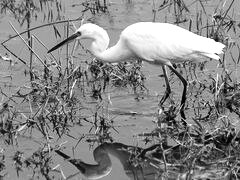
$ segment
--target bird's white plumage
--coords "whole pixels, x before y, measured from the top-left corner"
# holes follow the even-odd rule
[[[90,51],[97,57],[103,61],[112,62],[128,61],[128,58],[137,57],[149,62],[164,65],[171,65],[171,62],[177,63],[184,61],[192,61],[200,58],[207,57],[219,60],[219,54],[223,53],[223,48],[226,46],[221,43],[217,42],[212,39],[200,36],[178,26],[167,23],[139,22],[129,26],[123,30],[118,41],[115,46],[108,48],[109,42],[109,38],[107,32],[101,27],[91,23],[84,24],[76,31],[75,35],[70,37],[69,42],[72,38],[83,39],[88,39],[92,40],[90,47]],[[54,47],[50,51],[54,50],[69,41],[65,40],[65,41]]]
[[[209,57],[215,59],[219,59],[219,56],[217,54],[223,53],[223,48],[225,47],[223,44],[216,42],[212,39],[197,35],[189,31],[177,26],[171,24],[165,23],[161,23],[141,22],[128,26],[121,34],[120,39],[135,55],[140,57],[148,61],[155,61],[161,64],[169,65],[169,62],[173,62],[178,63],[178,62],[190,60],[190,61],[205,57]]]
[[[90,51],[99,59],[106,62],[119,62],[132,60],[132,58],[139,58],[150,63],[158,64],[163,66],[163,70],[167,87],[167,90],[160,103],[164,102],[169,95],[170,91],[170,88],[165,68],[167,64],[171,70],[179,77],[182,82],[184,87],[182,96],[180,113],[183,119],[186,119],[183,111],[186,98],[187,81],[182,76],[172,65],[172,63],[177,63],[187,61],[191,61],[200,60],[206,57],[218,60],[220,59],[219,54],[222,54],[225,45],[212,39],[200,36],[175,25],[164,23],[140,22],[131,25],[122,31],[118,42],[112,47],[108,48],[109,42],[109,38],[107,32],[102,28],[94,24],[88,23],[81,26],[74,34],[51,49],[47,52],[50,52],[67,43],[75,39],[91,39]]]

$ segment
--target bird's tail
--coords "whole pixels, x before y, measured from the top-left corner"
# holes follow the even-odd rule
[[[208,44],[205,44],[205,47],[203,51],[202,50],[202,55],[213,59],[218,60],[220,59],[219,55],[224,53],[224,51],[223,51],[225,47],[225,45],[219,42],[214,41],[213,39],[209,39]]]

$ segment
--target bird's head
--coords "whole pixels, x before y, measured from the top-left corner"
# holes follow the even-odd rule
[[[49,53],[70,42],[71,42],[76,39],[80,40],[83,39],[89,39],[96,43],[94,44],[93,42],[91,48],[95,48],[98,51],[103,51],[108,47],[109,41],[109,37],[107,33],[104,29],[97,25],[90,23],[86,23],[88,24],[84,24],[79,28],[77,29],[75,33],[55,46],[48,51],[48,53]]]

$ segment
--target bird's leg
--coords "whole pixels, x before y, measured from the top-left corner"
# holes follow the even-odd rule
[[[186,125],[186,122],[184,120],[186,119],[184,111],[184,109],[186,98],[187,86],[187,82],[182,76],[174,67],[170,66],[169,67],[179,78],[182,82],[184,87],[183,86],[183,91],[182,95],[181,104],[180,112],[181,116],[183,119],[184,124]]]
[[[162,68],[165,81],[166,85],[166,88],[164,96],[162,97],[159,103],[159,106],[163,106],[162,105],[166,100],[169,96],[171,92],[171,89],[169,83],[167,72],[164,64],[162,67]]]

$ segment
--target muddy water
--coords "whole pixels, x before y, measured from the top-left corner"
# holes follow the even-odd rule
[[[135,95],[129,90],[124,90],[112,91],[105,95],[111,98],[111,105],[108,106],[112,113],[112,117],[116,116],[115,121],[117,127],[118,133],[112,132],[113,137],[116,141],[131,145],[143,145],[142,139],[135,136],[142,132],[150,132],[156,125],[152,122],[155,120],[154,113],[157,113],[157,106],[159,99],[164,92],[164,80],[158,76],[162,74],[161,68],[144,63],[143,71],[147,79],[146,86],[150,92],[140,101],[135,101]],[[105,14],[101,13],[94,16],[88,12],[85,15],[85,19],[90,20],[105,28],[108,32],[111,40],[110,47],[117,42],[121,30],[133,23],[141,21],[154,21],[175,23],[175,18],[172,7],[161,10],[154,13],[162,2],[151,0],[133,0],[129,1],[125,0],[111,0],[109,6],[109,13]],[[1,62],[0,72],[1,86],[8,95],[16,91],[16,89],[24,84],[28,85],[28,78],[24,74],[25,65],[15,59],[16,64],[9,64],[9,62]],[[43,140],[40,134],[34,132],[32,137],[18,137],[18,148],[25,152],[24,156],[26,157],[39,148]],[[126,180],[130,178],[125,174],[122,165],[115,157],[111,157],[113,161],[113,168],[111,173],[102,179],[109,180]],[[70,176],[76,173],[79,173],[71,179],[79,179],[82,177],[77,169],[57,155],[53,155],[55,164],[53,166],[61,165],[60,166],[66,177]],[[12,22],[19,32],[21,28],[11,17],[1,16],[0,31],[1,41],[6,39],[9,35],[14,34],[9,25],[8,21]],[[88,143],[82,142],[77,146],[74,157],[78,157],[87,162],[94,163],[92,151],[89,147]],[[49,27],[34,32],[49,48],[58,42],[54,38],[53,32]],[[199,3],[191,3],[191,0],[186,4],[190,12],[182,16],[193,20],[192,31],[197,32],[195,20],[197,12],[203,12]],[[66,17],[70,19],[80,17],[83,6],[76,6],[72,7],[72,4],[79,4],[79,1],[67,1],[65,13]],[[10,47],[20,56],[27,59],[26,48],[19,39],[15,39],[8,43]],[[76,142],[67,136],[55,143],[67,142],[65,152],[72,156],[72,147],[76,145]],[[8,174],[5,179],[16,179],[16,175],[11,157],[6,159]],[[82,126],[78,126],[74,127],[72,136],[79,137],[83,134],[88,132],[90,127],[87,123]],[[218,1],[211,1],[206,6],[207,14],[202,17],[205,24],[207,17],[210,22],[212,13]],[[174,78],[172,82],[173,93],[178,99],[183,88],[178,79]],[[221,72],[221,68],[216,70],[217,62],[212,61],[207,63],[206,74],[214,74]],[[21,172],[19,179],[30,179],[31,175],[31,171],[27,172]],[[47,55],[45,49],[36,45],[38,52],[43,59]],[[15,147],[5,147],[3,141],[0,146],[7,152],[17,151]],[[31,26],[36,26],[42,23],[34,20]],[[222,6],[224,10],[228,5],[223,2],[218,6]],[[4,56],[5,50],[0,46],[0,53]],[[180,25],[188,29],[189,22]],[[131,116],[126,113],[133,112],[140,115]],[[63,176],[59,173],[56,173],[56,179],[59,179]],[[82,51],[83,57],[92,59]],[[193,113],[189,110],[187,110],[187,117]],[[207,78],[200,73],[198,77]],[[36,59],[35,65],[40,64]],[[204,29],[201,34],[206,35]],[[52,139],[52,144],[56,141]],[[78,22],[75,26],[79,26]],[[234,52],[233,56],[237,56]]]

